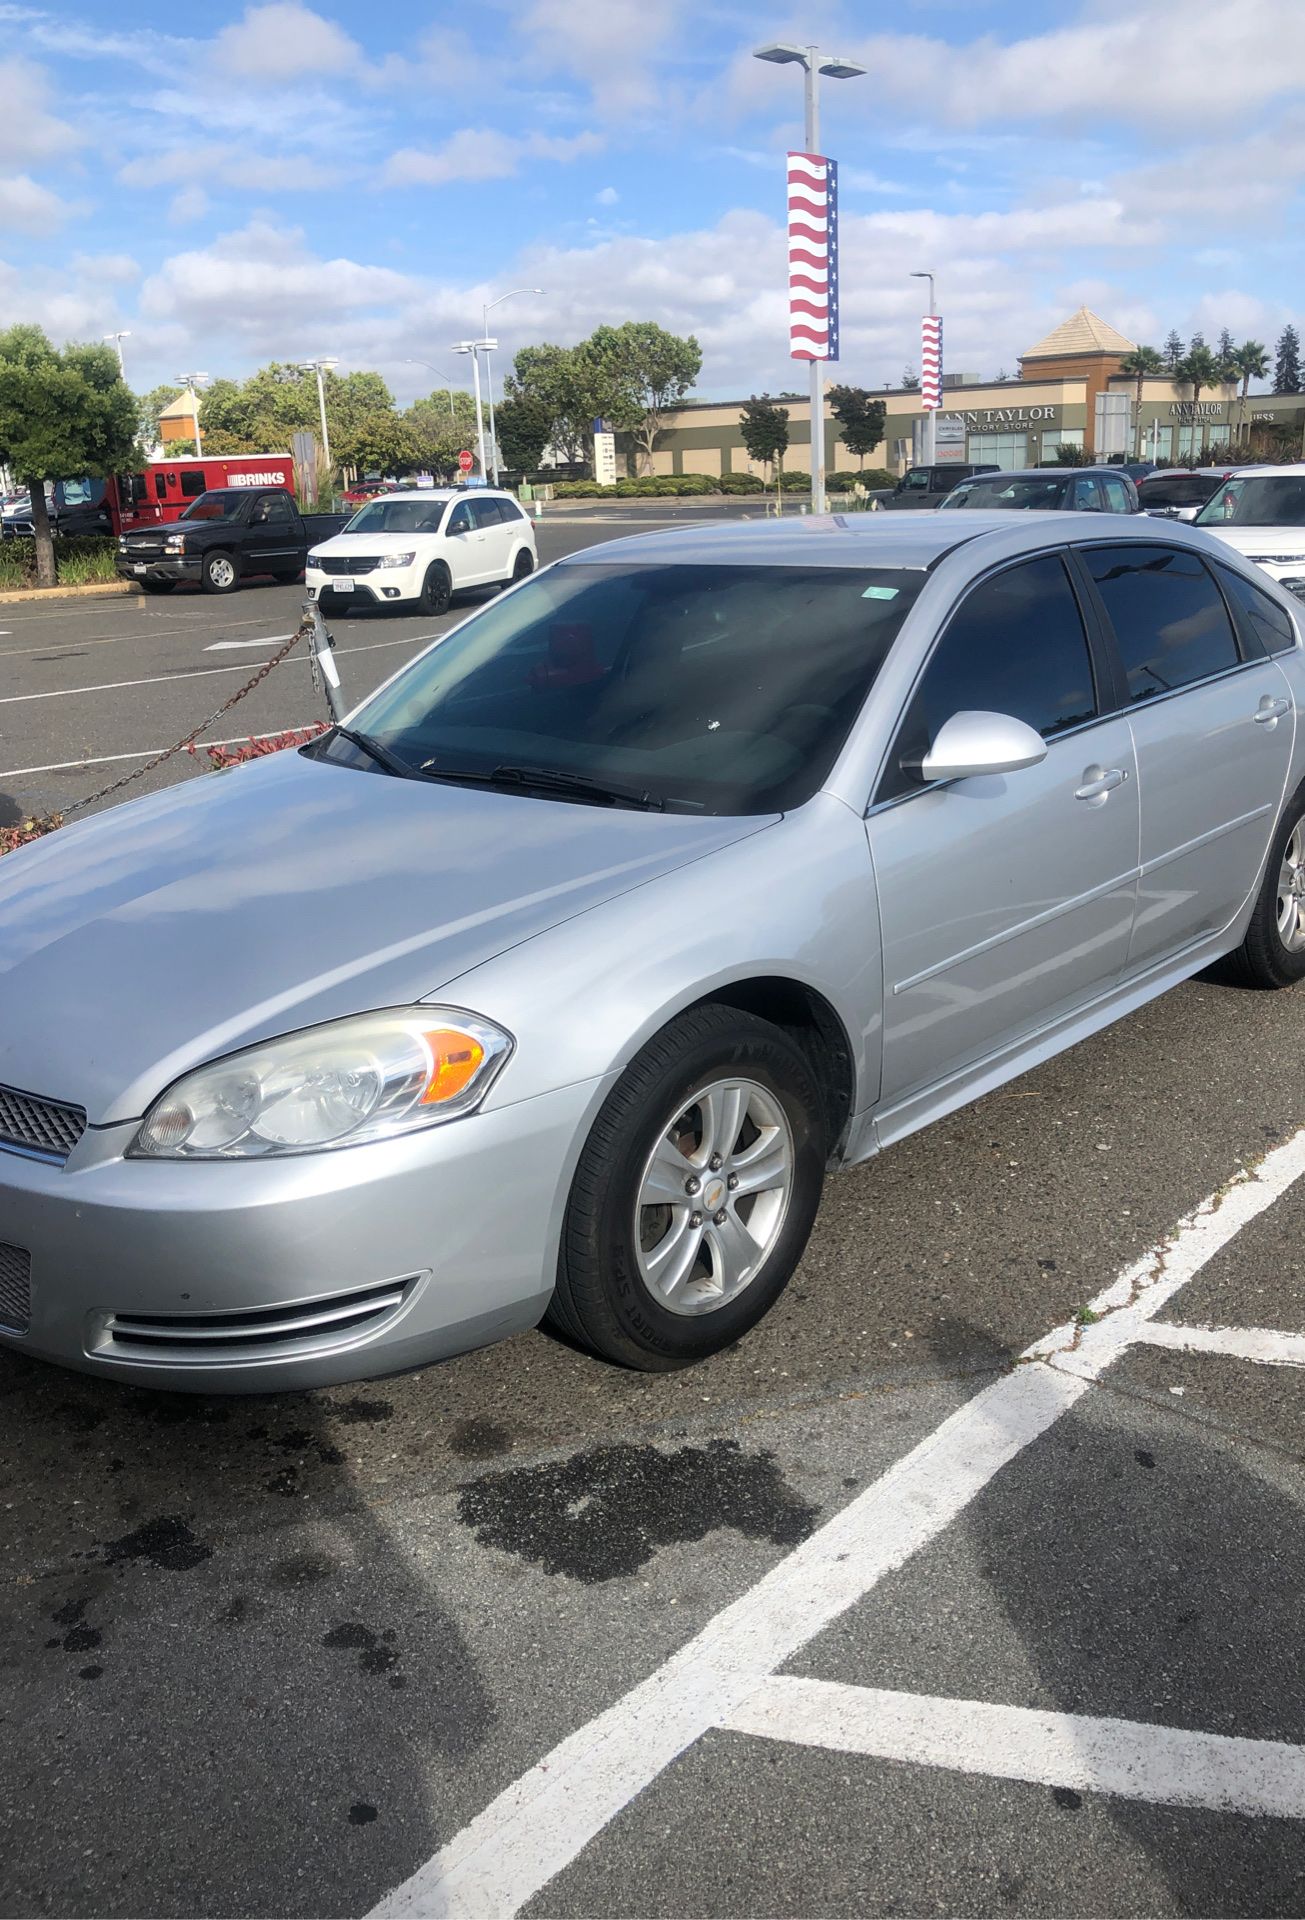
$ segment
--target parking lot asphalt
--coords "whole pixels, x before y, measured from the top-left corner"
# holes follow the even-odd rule
[[[1235,991],[1203,978],[829,1186],[807,1258],[775,1311],[742,1345],[687,1373],[642,1377],[608,1369],[539,1332],[405,1378],[301,1396],[213,1401],[123,1389],[0,1353],[0,1724],[6,1757],[0,1913],[87,1914],[1298,1914],[1305,1910],[1305,1669],[1299,1657],[1305,1497],[1305,1089],[1299,1069],[1305,999]],[[186,730],[223,682],[180,678],[245,652],[207,653],[217,641],[289,631],[299,604],[292,589],[253,589],[226,601],[53,603],[0,618],[0,764],[0,793],[18,810],[59,804],[101,775],[48,762],[147,751]],[[347,685],[359,693],[431,629],[377,618],[335,623]],[[259,690],[258,730],[313,719],[301,681]],[[598,515],[543,527],[541,553],[611,534]],[[136,678],[110,700],[20,696]]]

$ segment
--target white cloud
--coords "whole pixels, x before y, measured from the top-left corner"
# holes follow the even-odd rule
[[[0,59],[0,162],[30,165],[39,160],[69,155],[86,141],[87,134],[49,112],[51,89],[46,70],[22,58]]]
[[[124,186],[152,189],[162,184],[205,182],[210,187],[219,183],[228,191],[235,186],[269,195],[307,191],[334,183],[340,176],[340,170],[312,155],[276,154],[245,150],[235,151],[228,145],[216,142],[187,143],[137,157],[120,168],[117,177]]]
[[[203,218],[208,211],[210,203],[207,193],[197,185],[184,189],[175,194],[169,204],[168,219],[172,225],[191,224]]]
[[[23,174],[0,178],[0,228],[16,229],[40,235],[61,224],[80,210],[63,200],[54,192]]]
[[[213,43],[213,59],[218,67],[232,76],[261,83],[278,83],[302,75],[337,75],[359,70],[364,63],[360,47],[337,25],[295,0],[271,0],[266,4],[248,7],[241,21],[221,30]]]
[[[565,74],[591,89],[593,106],[604,119],[619,119],[663,104],[658,65],[660,58],[675,47],[687,9],[687,0],[531,0],[512,27],[531,43],[531,66],[536,72]]]
[[[437,185],[454,180],[485,180],[513,176],[528,158],[566,163],[601,150],[604,143],[600,136],[590,131],[573,136],[548,136],[536,133],[520,138],[490,129],[461,129],[439,149],[404,148],[391,155],[383,172],[384,185]]]
[[[79,253],[74,256],[71,264],[73,272],[85,279],[111,285],[126,285],[136,282],[141,276],[140,264],[132,256],[124,253],[109,253],[94,255]]]
[[[604,206],[611,206],[617,204],[620,199],[620,195],[616,188],[607,185],[594,195],[595,203]]]

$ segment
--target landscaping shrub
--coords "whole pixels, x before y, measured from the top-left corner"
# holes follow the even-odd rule
[[[719,482],[719,491],[723,494],[758,494],[765,491],[765,484],[761,477],[750,472],[732,472],[721,475]]]
[[[58,580],[66,586],[112,582],[116,577],[115,567],[116,541],[110,536],[84,535],[55,539],[54,546]],[[35,587],[37,583],[35,541],[29,537],[15,537],[0,541],[0,590],[18,590]]]
[[[852,492],[857,485],[869,490],[896,487],[896,478],[878,467],[865,469],[841,469],[829,474],[827,478],[827,489],[831,492]]]
[[[292,730],[259,738],[251,738],[246,742],[232,746],[210,745],[203,749],[214,769],[224,769],[244,762],[289,748],[302,746],[329,730],[325,723],[319,723],[303,729]],[[193,742],[187,750],[193,757],[197,752],[197,747]]]

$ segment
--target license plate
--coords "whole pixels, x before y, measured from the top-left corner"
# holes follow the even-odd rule
[[[333,590],[338,593],[352,593],[354,589],[354,582],[351,578],[337,577],[332,582]]]
[[[137,563],[132,566],[133,573],[140,575],[146,574],[147,569],[146,563]]]

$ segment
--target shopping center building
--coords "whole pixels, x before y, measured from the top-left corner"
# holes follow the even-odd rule
[[[1019,379],[989,383],[963,373],[945,376],[943,409],[936,418],[936,458],[940,461],[991,463],[1009,469],[1052,463],[1059,445],[1072,445],[1097,458],[1139,457],[1184,463],[1206,449],[1244,443],[1251,435],[1261,457],[1301,458],[1305,395],[1250,394],[1244,407],[1236,387],[1220,387],[1194,398],[1190,388],[1167,377],[1144,379],[1139,409],[1136,379],[1119,371],[1134,344],[1084,307],[1019,356]],[[748,456],[740,433],[741,400],[689,402],[668,415],[652,461],[655,473],[763,472]],[[924,416],[918,392],[880,388],[867,390],[886,404],[886,438],[864,463],[899,473],[921,456]],[[810,406],[807,398],[784,398],[790,421],[790,443],[783,465],[789,470],[811,470]],[[860,464],[841,443],[838,423],[827,410],[824,424],[826,469],[849,470]],[[827,383],[858,384],[853,366],[830,366]]]

